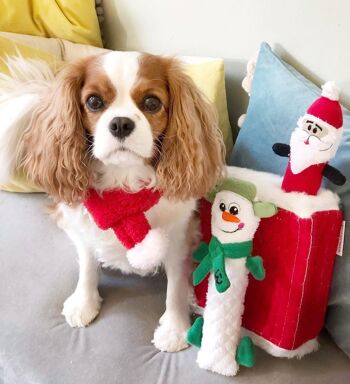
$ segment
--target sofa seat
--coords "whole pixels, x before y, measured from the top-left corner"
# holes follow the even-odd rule
[[[178,353],[161,353],[151,343],[154,329],[164,309],[166,282],[163,274],[153,277],[124,276],[115,271],[102,270],[99,288],[104,301],[100,315],[90,326],[84,329],[71,329],[61,314],[63,301],[74,291],[78,273],[77,257],[73,246],[65,234],[57,228],[45,211],[48,200],[44,194],[14,194],[0,191],[0,383],[9,384],[162,384],[251,383],[258,384],[289,383],[345,384],[350,382],[350,361],[335,345],[326,334],[322,334],[320,350],[300,360],[276,359],[257,348],[257,365],[251,369],[242,368],[236,378],[228,378],[202,370],[196,364],[196,348],[192,347]]]

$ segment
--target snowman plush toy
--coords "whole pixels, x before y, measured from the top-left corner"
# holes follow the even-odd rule
[[[233,178],[226,178],[209,194],[208,199],[212,204],[211,221],[212,237],[209,245],[202,242],[192,257],[199,263],[193,274],[193,284],[198,285],[209,273],[209,280],[206,305],[204,309],[203,317],[198,317],[188,332],[187,339],[189,343],[200,348],[197,360],[199,367],[229,376],[236,375],[240,365],[251,367],[254,363],[254,354],[252,342],[248,336],[241,338],[241,320],[244,308],[244,299],[248,281],[248,272],[252,274],[254,278],[261,280],[266,276],[261,257],[252,255],[253,246],[252,240],[260,222],[260,218],[273,216],[276,212],[276,206],[271,203],[255,201],[256,195],[256,188],[254,184]]]

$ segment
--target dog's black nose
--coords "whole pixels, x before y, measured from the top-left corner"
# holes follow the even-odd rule
[[[135,125],[134,121],[129,118],[125,117],[116,117],[111,120],[109,127],[109,129],[112,135],[120,140],[125,138],[126,137],[131,134],[135,127]]]

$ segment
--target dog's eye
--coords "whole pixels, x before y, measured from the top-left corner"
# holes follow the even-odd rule
[[[146,112],[150,112],[153,113],[158,112],[161,108],[162,104],[158,97],[152,96],[147,96],[143,101],[143,108]]]
[[[90,96],[89,96],[86,102],[86,104],[89,110],[93,112],[99,111],[100,110],[104,107],[104,103],[102,99],[98,96],[96,95],[92,95]]]

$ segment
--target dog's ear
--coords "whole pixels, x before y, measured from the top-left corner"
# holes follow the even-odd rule
[[[213,187],[222,174],[224,165],[224,147],[221,133],[218,127],[218,120],[213,108],[205,99],[194,83],[183,71],[179,63],[171,58],[169,62],[167,75],[170,98],[169,111],[169,122],[162,139],[162,146],[160,158],[157,168],[158,182],[165,196],[178,200],[179,199],[197,198],[206,195]]]
[[[22,158],[20,165],[28,176],[46,192],[53,196],[57,200],[62,200],[68,203],[76,202],[83,198],[88,187],[89,181],[87,150],[87,142],[81,116],[80,93],[83,82],[87,59],[67,66],[58,74],[52,88],[43,98],[40,104],[34,112],[30,124],[23,137],[21,154]]]

